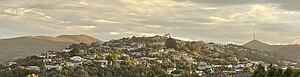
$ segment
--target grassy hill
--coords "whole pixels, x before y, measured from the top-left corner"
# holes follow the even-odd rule
[[[299,58],[300,52],[300,45],[272,45],[265,43],[262,42],[257,40],[253,40],[249,42],[243,45],[243,46],[248,48],[260,50],[264,51],[268,51],[277,53],[286,57],[294,59],[300,62],[300,56]]]
[[[102,41],[86,35],[65,35],[56,37],[46,36],[29,36],[16,38],[8,39],[1,39],[0,42],[0,62],[3,61],[20,58],[37,54],[40,54],[47,51],[51,50],[55,50],[57,51],[65,49],[65,48],[71,44],[76,43],[84,42],[85,43],[89,43],[97,41],[102,42]]]

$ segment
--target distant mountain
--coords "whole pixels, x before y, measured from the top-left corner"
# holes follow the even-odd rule
[[[277,49],[282,46],[278,45],[270,45],[266,43],[262,42],[258,40],[253,40],[243,45],[245,47],[255,49],[267,51],[272,51]]]
[[[277,53],[286,57],[288,57],[294,59],[295,59],[300,62],[300,45],[270,45],[266,43],[264,43],[260,41],[256,40],[253,40],[249,42],[243,45],[243,46],[248,48],[260,50],[265,51],[269,51]]]
[[[37,54],[40,54],[47,51],[54,50],[62,50],[69,46],[71,44],[76,43],[80,43],[82,42],[87,43],[96,42],[94,41],[102,42],[102,41],[92,37],[85,35],[62,35],[57,37],[47,36],[29,36],[16,38],[8,39],[1,39],[0,42],[0,64],[2,60],[3,61],[12,59],[16,59],[20,58]]]

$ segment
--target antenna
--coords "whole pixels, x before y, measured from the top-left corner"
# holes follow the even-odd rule
[[[253,40],[256,40],[256,30],[254,28],[253,33]]]

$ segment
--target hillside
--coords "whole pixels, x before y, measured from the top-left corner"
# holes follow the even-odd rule
[[[300,52],[300,45],[270,45],[266,43],[264,43],[260,41],[256,40],[253,40],[249,42],[243,45],[243,46],[248,48],[260,50],[264,51],[268,51],[277,53],[286,57],[294,59],[298,61],[300,61],[300,56],[299,58]]]
[[[251,76],[254,70],[252,69],[263,65],[267,66],[271,63],[279,67],[292,66],[297,66],[297,63],[279,55],[264,51],[255,50],[232,44],[217,44],[210,42],[209,43],[202,41],[184,41],[164,36],[144,37],[136,37],[135,36],[115,40],[111,40],[101,44],[95,43],[88,45],[83,43],[77,44],[73,44],[69,47],[69,51],[64,51],[56,52],[50,51],[40,55],[30,56],[9,62],[5,65],[0,66],[0,77],[24,76],[29,75],[36,74],[42,77],[57,77],[61,76],[82,77],[173,77],[178,74],[181,77],[211,77],[210,74],[221,73],[229,73],[235,75]],[[21,74],[15,74],[15,72],[19,72]],[[248,69],[249,71],[245,70],[243,69]]]
[[[272,51],[277,49],[281,46],[277,45],[278,46],[273,45],[270,45],[266,43],[264,43],[258,40],[253,40],[249,42],[248,42],[242,46],[244,46],[244,47],[256,49],[261,50],[268,51]]]
[[[86,35],[63,35],[66,36],[70,36],[68,37],[64,37],[58,36],[60,37],[42,36],[29,36],[16,38],[8,39],[1,39],[0,42],[0,62],[3,61],[7,60],[16,59],[23,57],[29,56],[42,53],[51,50],[61,50],[65,48],[71,44],[76,43],[84,42],[86,43],[90,43],[94,41],[98,41],[102,42],[102,41]]]
[[[287,57],[297,59],[299,62],[300,60],[300,55],[299,57],[300,53],[300,46],[298,45],[287,45],[283,46],[275,50],[272,51],[280,54],[283,55],[285,55]]]
[[[71,39],[74,41],[78,43],[82,42],[87,43],[91,43],[97,41],[102,42],[102,41],[90,36],[81,34],[82,35],[61,35],[56,38],[60,38]]]

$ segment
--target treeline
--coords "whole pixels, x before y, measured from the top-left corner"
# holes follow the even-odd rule
[[[50,70],[39,70],[41,71],[26,69],[23,67],[17,67],[7,71],[0,71],[0,77],[32,77],[36,76],[41,77],[174,77],[174,75],[171,75],[166,72],[163,68],[157,67],[148,68],[142,67],[130,66],[126,66],[114,65],[113,67],[109,68],[103,68],[97,65],[89,65],[89,66],[69,67],[65,67],[61,70],[54,69]],[[178,70],[175,72],[182,73],[181,76],[184,77],[200,77],[198,74],[194,73],[190,73]]]
[[[274,64],[270,64],[267,69],[262,65],[260,65],[258,66],[256,71],[255,71],[253,76],[251,77],[300,77],[300,71],[296,69],[290,68],[285,69],[287,70],[280,69],[282,68],[277,68],[274,66],[272,65]]]

